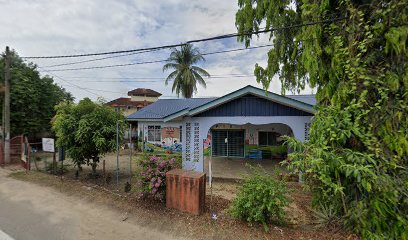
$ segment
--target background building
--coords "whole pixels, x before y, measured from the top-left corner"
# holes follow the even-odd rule
[[[114,108],[118,111],[122,111],[125,116],[128,116],[133,113],[152,103],[156,102],[158,99],[162,94],[159,93],[151,89],[142,88],[138,88],[128,92],[128,97],[124,97],[118,98],[107,103],[107,105],[108,105]]]

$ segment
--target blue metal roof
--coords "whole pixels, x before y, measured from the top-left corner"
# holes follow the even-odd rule
[[[299,101],[306,103],[310,105],[316,105],[316,99],[315,95],[309,94],[311,95],[285,95],[286,97]]]
[[[155,119],[159,120],[165,117],[183,110],[187,110],[192,109],[207,103],[217,98],[190,98],[188,99],[160,99],[156,102],[147,106],[136,112],[132,114],[127,117],[128,120],[139,119]]]

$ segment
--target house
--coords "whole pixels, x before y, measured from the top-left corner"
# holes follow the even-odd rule
[[[128,116],[133,113],[152,103],[157,101],[158,99],[162,94],[159,93],[151,89],[139,88],[133,90],[128,92],[128,97],[123,97],[115,99],[106,104],[114,108],[118,111],[122,111],[125,116]]]
[[[139,135],[146,143],[146,148],[151,151],[159,151],[163,149],[181,151],[183,162],[183,168],[199,171],[204,171],[204,163],[205,155],[233,158],[247,158],[256,153],[264,154],[261,158],[269,157],[274,147],[279,147],[282,143],[282,136],[286,135],[294,137],[304,142],[307,138],[311,120],[314,113],[315,95],[283,96],[251,86],[247,86],[218,98],[165,99],[161,99],[154,103],[127,117],[128,121],[137,126]]]

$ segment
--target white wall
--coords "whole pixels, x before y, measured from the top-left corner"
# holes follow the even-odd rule
[[[131,96],[131,101],[142,101],[146,100],[148,102],[154,102],[158,100],[158,97],[154,97],[142,96]]]
[[[311,122],[311,116],[278,116],[256,117],[250,117],[186,117],[180,122],[167,122],[153,121],[139,122],[138,125],[138,134],[142,129],[146,138],[148,126],[160,125],[162,127],[174,127],[178,128],[182,125],[182,147],[183,168],[185,169],[203,172],[204,170],[204,163],[203,148],[204,142],[207,138],[208,131],[215,125],[218,124],[218,128],[230,126],[234,128],[246,128],[246,126],[233,126],[238,125],[253,124],[248,127],[256,132],[260,130],[269,130],[273,127],[275,132],[276,131],[285,135],[288,130],[286,126],[289,126],[293,133],[294,137],[302,141],[305,141],[305,124]],[[190,143],[187,142],[187,123],[190,124]],[[273,123],[280,123],[284,125],[269,125]],[[198,128],[198,134],[194,134],[195,128]],[[187,162],[187,152],[189,152],[190,158]]]
[[[170,122],[152,121],[147,121],[143,122],[138,122],[138,126],[137,133],[139,136],[140,131],[143,131],[143,136],[147,142],[148,126],[161,126],[161,128],[170,127],[178,128],[183,125],[182,124],[181,122]],[[154,143],[161,143],[163,139],[159,140],[161,141],[153,142]],[[183,131],[184,133],[184,128]]]
[[[207,137],[208,132],[215,124],[234,124],[241,125],[248,124],[261,125],[275,123],[280,123],[285,124],[292,129],[294,137],[302,141],[305,141],[305,124],[311,122],[311,116],[277,116],[257,117],[252,116],[248,117],[201,117],[185,118],[183,124],[183,139],[185,139],[183,147],[183,168],[202,172],[204,169],[203,142]],[[194,124],[198,123],[199,131],[199,135],[198,137],[199,145],[194,147],[194,142],[198,140],[194,137],[194,128],[191,132],[191,139],[190,144],[187,143],[186,132],[186,123],[190,123],[193,128]],[[190,161],[187,161],[186,156],[186,151],[190,150]],[[197,159],[193,158],[198,154],[199,158]]]

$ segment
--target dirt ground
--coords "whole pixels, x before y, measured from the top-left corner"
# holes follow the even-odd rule
[[[214,178],[235,179],[242,179],[250,173],[250,166],[256,167],[258,165],[265,169],[268,172],[273,173],[277,171],[286,172],[286,168],[280,165],[280,160],[274,159],[267,159],[259,160],[240,158],[214,157],[204,157],[204,170],[208,176],[209,170],[209,162],[211,158],[212,165],[212,174]]]
[[[246,223],[231,218],[225,211],[235,196],[240,183],[235,181],[214,180],[212,190],[207,184],[206,213],[200,216],[194,216],[166,208],[164,202],[138,199],[135,189],[128,193],[124,193],[124,184],[129,181],[135,186],[136,178],[130,179],[129,169],[121,171],[119,186],[116,182],[115,175],[116,165],[116,155],[109,155],[105,157],[106,163],[106,174],[111,176],[108,182],[103,178],[94,179],[89,177],[90,168],[84,167],[77,180],[75,180],[75,171],[72,166],[67,169],[71,170],[62,177],[52,175],[41,172],[32,171],[27,174],[20,172],[13,174],[14,178],[52,187],[67,195],[84,198],[95,203],[104,205],[129,214],[129,218],[136,218],[144,225],[176,236],[185,237],[189,239],[348,239],[354,239],[354,236],[347,233],[340,229],[320,229],[313,226],[314,221],[310,206],[311,196],[299,183],[288,183],[290,204],[287,208],[287,225],[283,226],[270,225],[270,232],[265,232],[262,226],[250,226]],[[129,166],[129,158],[124,154],[122,166]],[[137,157],[133,157],[132,168],[137,169]],[[211,217],[214,213],[217,217],[216,221]]]
[[[126,212],[119,208],[113,208],[107,204],[102,204],[97,201],[98,197],[92,189],[76,184],[59,182],[57,178],[44,173],[32,172],[26,174],[17,168],[13,171],[0,168],[0,233],[5,230],[8,235],[0,235],[0,239],[28,239],[32,240],[55,239],[73,240],[78,239],[82,240],[111,239],[180,239],[169,234],[142,225],[137,218],[131,217],[125,220]],[[7,177],[11,171],[14,178],[27,180],[21,181]],[[55,184],[60,183],[60,188]]]

